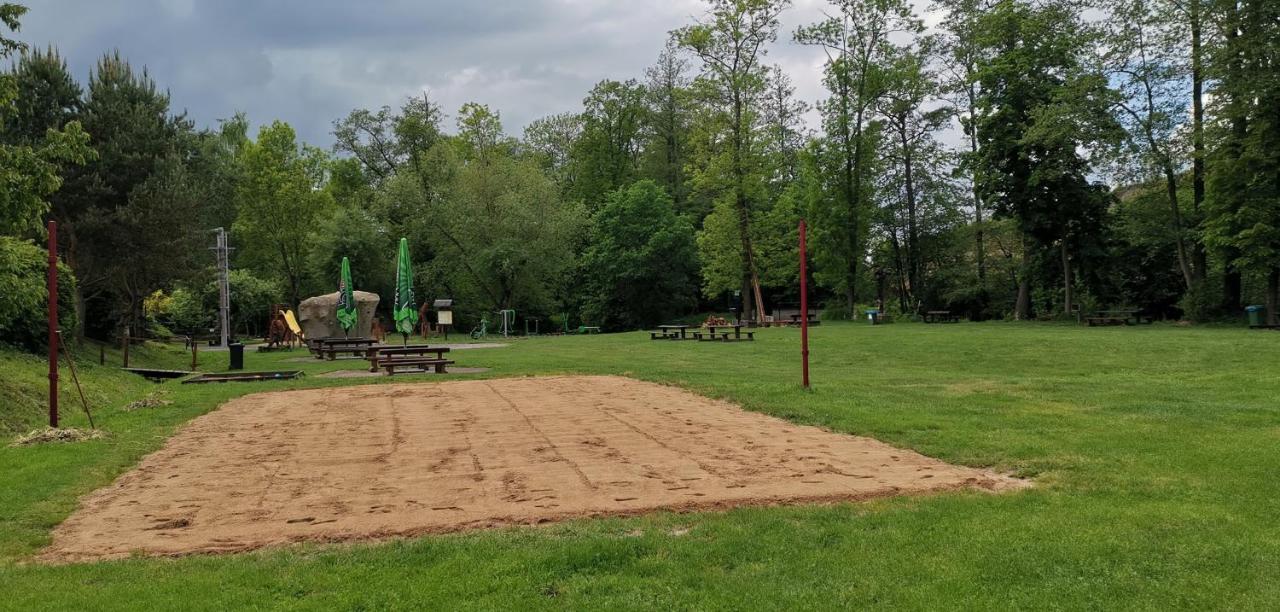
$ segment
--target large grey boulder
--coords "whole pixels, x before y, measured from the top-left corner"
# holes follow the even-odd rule
[[[336,307],[339,297],[338,292],[309,298],[301,302],[298,311],[299,324],[307,338],[342,337],[344,333],[336,318]],[[353,337],[370,337],[372,324],[380,298],[376,294],[354,290],[353,294],[358,310],[358,317],[355,327],[347,334]]]

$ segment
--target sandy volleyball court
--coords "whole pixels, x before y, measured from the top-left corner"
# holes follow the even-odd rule
[[[58,527],[42,559],[56,562],[120,557],[135,553],[159,555],[237,551],[298,541],[330,541],[454,531],[498,525],[527,524],[584,516],[630,514],[658,509],[718,508],[749,504],[847,500],[965,487],[998,490],[1022,486],[1019,481],[983,470],[954,466],[872,440],[796,425],[674,388],[620,377],[553,377],[353,387],[256,394],[238,399],[190,423],[130,473],[84,499],[80,509]]]

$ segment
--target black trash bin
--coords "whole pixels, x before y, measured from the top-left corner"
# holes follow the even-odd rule
[[[228,343],[229,357],[229,370],[244,370],[244,345],[238,342]]]

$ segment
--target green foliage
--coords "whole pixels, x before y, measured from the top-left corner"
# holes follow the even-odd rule
[[[670,197],[654,181],[644,180],[613,192],[593,218],[592,242],[583,253],[581,262],[585,297],[583,320],[610,329],[631,329],[655,326],[674,316],[683,314],[696,305],[698,263],[692,227],[687,220],[677,215]]]
[[[0,235],[0,301],[0,342],[28,350],[35,350],[47,345],[48,298],[49,294],[47,284],[48,252],[30,242]],[[58,267],[58,288],[59,326],[69,338],[78,325],[75,309],[75,279],[69,267],[59,262]]]
[[[62,167],[84,163],[94,156],[88,145],[89,138],[79,122],[69,119],[80,92],[67,73],[65,63],[51,50],[47,52],[24,53],[12,70],[0,75],[0,125],[4,126],[0,138],[0,232],[8,234],[40,234],[44,216],[51,208],[47,199],[63,185]],[[7,3],[0,5],[0,18],[11,31],[19,28],[18,18],[27,11],[25,7]],[[13,51],[26,48],[22,44],[0,36],[0,58],[8,57]]]
[[[334,208],[329,217],[320,220],[309,246],[307,265],[312,277],[311,285],[316,291],[327,293],[335,289],[342,258],[349,257],[351,266],[354,290],[373,292],[388,300],[392,292],[392,264],[395,254],[394,241],[383,226],[366,210],[355,207]]]
[[[574,164],[577,175],[572,197],[583,202],[589,211],[599,210],[607,195],[632,181],[636,175],[642,135],[642,120],[644,116],[644,89],[633,80],[624,82],[605,80],[597,84],[584,100],[584,110],[581,116],[582,130],[573,151]]]
[[[288,289],[289,301],[295,305],[301,301],[304,278],[311,239],[319,220],[330,214],[333,204],[328,193],[318,189],[311,152],[297,145],[294,131],[288,124],[277,121],[260,129],[257,141],[245,145],[238,156],[243,174],[236,193],[237,215],[234,227],[241,259],[261,275],[272,275],[283,280]]]
[[[168,296],[168,307],[164,320],[175,331],[182,334],[197,333],[202,333],[213,326],[216,316],[215,311],[206,307],[200,293],[191,290],[184,287],[177,287]],[[233,295],[234,301],[239,295]]]

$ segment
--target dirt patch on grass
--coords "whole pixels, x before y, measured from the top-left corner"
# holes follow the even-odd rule
[[[55,562],[116,558],[136,553],[158,555],[238,551],[299,541],[336,541],[447,532],[500,525],[531,524],[588,516],[633,514],[661,509],[688,510],[788,503],[851,500],[970,487],[994,491],[1022,487],[1022,481],[983,470],[955,466],[873,440],[798,425],[674,388],[620,377],[546,377],[323,389],[256,394],[237,399],[195,420],[115,483],[86,497],[80,509],[58,527],[41,560]]]
[[[88,430],[72,428],[44,428],[29,432],[16,438],[11,445],[15,447],[54,443],[71,443],[102,438],[104,434],[98,430]]]

